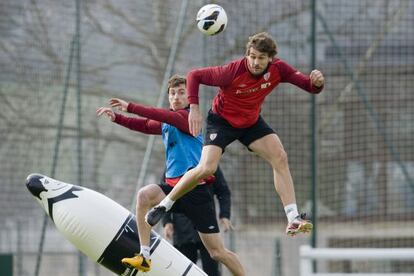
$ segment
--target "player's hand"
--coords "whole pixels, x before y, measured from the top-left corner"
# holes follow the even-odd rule
[[[98,117],[99,117],[104,114],[112,121],[115,121],[116,116],[112,109],[107,107],[101,107],[96,110],[96,113]]]
[[[172,240],[173,239],[174,227],[172,223],[167,223],[164,227],[164,237],[169,240]]]
[[[191,104],[190,106],[190,110],[188,119],[189,123],[189,129],[190,133],[194,136],[196,136],[200,133],[202,124],[202,117],[201,113],[197,104]]]
[[[221,229],[225,232],[227,232],[231,230],[234,230],[234,228],[231,222],[228,218],[223,218],[225,217],[221,218],[220,219]]]
[[[322,73],[318,70],[314,70],[310,73],[310,77],[312,85],[316,87],[322,87],[324,84],[324,78]]]
[[[109,101],[109,103],[112,107],[117,108],[122,111],[126,112],[128,107],[128,102],[125,101],[121,99],[117,98],[111,98]]]

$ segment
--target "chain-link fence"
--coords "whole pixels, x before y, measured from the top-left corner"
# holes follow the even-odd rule
[[[183,74],[193,67],[222,64],[243,55],[248,36],[259,31],[268,31],[278,41],[279,57],[307,74],[311,71],[312,40],[316,48],[316,66],[325,74],[326,86],[322,94],[316,96],[317,124],[316,129],[311,128],[311,96],[290,85],[281,84],[267,99],[261,114],[279,135],[287,151],[300,209],[310,214],[312,207],[312,173],[317,174],[316,209],[313,219],[316,224],[316,247],[414,247],[413,221],[414,201],[414,95],[414,2],[409,0],[346,1],[316,0],[316,37],[311,36],[312,0],[279,0],[245,1],[214,1],[223,6],[229,17],[227,29],[218,36],[206,37],[196,30],[195,15],[205,1],[189,1],[172,71]],[[89,261],[83,266],[76,249],[58,233],[52,222],[47,225],[42,242],[43,213],[24,186],[25,177],[32,172],[39,172],[70,183],[86,186],[104,194],[129,209],[134,199],[148,137],[96,118],[94,111],[112,96],[151,105],[157,104],[183,1],[116,1],[108,0],[86,1],[17,0],[0,2],[0,155],[0,254],[12,254],[14,275],[34,275],[37,264],[41,275],[111,275],[108,271]],[[235,142],[226,151],[220,164],[232,189],[234,233],[224,235],[227,245],[238,253],[249,275],[298,275],[298,245],[311,242],[309,235],[293,239],[284,235],[286,221],[281,202],[274,191],[271,167]],[[331,271],[409,272],[414,270],[414,263],[391,261],[380,265],[360,263],[336,262],[321,264],[318,268]],[[155,183],[163,170],[164,153],[160,139],[156,139],[142,184]],[[200,93],[204,110],[207,110],[215,91],[205,87]],[[316,171],[312,172],[312,131],[316,131]],[[40,243],[43,247],[41,263],[38,258]]]

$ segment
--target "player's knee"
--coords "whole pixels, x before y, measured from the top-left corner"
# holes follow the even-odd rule
[[[137,207],[143,207],[149,205],[149,198],[145,190],[139,190],[137,194]]]
[[[225,248],[221,249],[215,248],[217,249],[213,249],[209,250],[209,253],[211,258],[216,261],[221,261],[224,257],[226,253],[224,249]]]
[[[226,260],[234,258],[236,256],[233,252],[229,250],[224,247],[219,247],[219,248],[209,251],[210,255],[210,257],[214,260],[218,262],[222,262]]]
[[[282,148],[275,153],[275,154],[272,160],[272,164],[274,168],[275,167],[286,166],[288,163],[288,157],[286,151]]]
[[[199,167],[200,173],[202,178],[204,178],[213,175],[217,169],[217,165],[213,164],[200,164]]]

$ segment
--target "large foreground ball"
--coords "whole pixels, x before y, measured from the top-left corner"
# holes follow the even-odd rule
[[[226,28],[227,22],[227,15],[225,11],[221,6],[214,4],[207,4],[200,9],[197,14],[197,18],[196,19],[199,30],[203,33],[207,35],[215,35],[220,33]]]

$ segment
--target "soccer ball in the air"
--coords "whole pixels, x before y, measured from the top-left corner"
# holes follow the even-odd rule
[[[226,28],[227,22],[227,15],[225,11],[221,6],[214,4],[207,4],[200,9],[197,14],[197,18],[196,19],[199,30],[203,33],[207,35],[215,35],[221,32]]]

